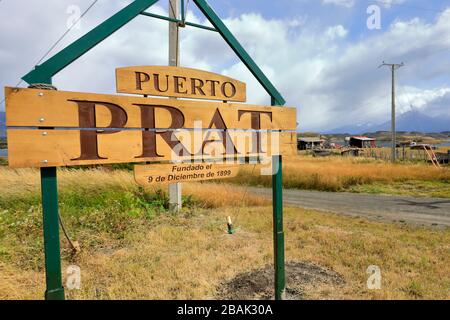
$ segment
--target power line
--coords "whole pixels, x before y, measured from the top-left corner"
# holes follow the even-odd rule
[[[60,43],[63,39],[75,26],[87,13],[98,1],[99,0],[94,0],[91,4],[80,16],[62,35],[47,51],[42,57],[36,64],[37,65],[42,62],[49,53]]]
[[[82,14],[75,21],[57,40],[45,53],[39,60],[35,65],[39,65],[47,56],[64,38],[77,24],[88,12],[98,1],[99,0],[94,0]],[[17,87],[23,82],[22,78],[16,85],[15,87]],[[5,99],[5,96],[0,103],[0,105],[4,103]],[[2,0],[0,0],[1,3]]]

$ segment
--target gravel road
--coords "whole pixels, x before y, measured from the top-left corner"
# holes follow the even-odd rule
[[[353,216],[367,217],[371,219],[394,222],[418,224],[420,225],[450,227],[450,199],[432,198],[418,198],[402,196],[375,195],[369,194],[347,193],[324,192],[284,189],[283,193],[285,205],[331,212]],[[267,188],[258,188],[250,187],[249,192],[266,196],[271,197],[272,190]]]

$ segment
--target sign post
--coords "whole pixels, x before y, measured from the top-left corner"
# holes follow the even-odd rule
[[[178,23],[173,22],[169,22],[169,66],[179,66],[179,27]],[[168,188],[169,198],[169,210],[176,212],[182,209],[182,184],[178,182],[169,184]],[[179,0],[169,0],[169,17],[173,19],[179,19]]]
[[[41,192],[42,200],[43,222],[44,249],[45,261],[46,283],[45,300],[65,300],[64,288],[62,284],[61,259],[59,229],[59,213],[58,200],[57,177],[57,167],[40,167],[41,183]],[[51,79],[48,84],[51,84]]]
[[[209,103],[199,110],[195,111],[200,104],[184,100],[166,99],[162,102],[152,98],[137,98],[62,92],[56,94],[39,92],[38,99],[34,90],[7,87],[6,98],[9,154],[8,161],[11,167],[39,167],[41,171],[41,185],[44,227],[44,244],[47,288],[45,299],[64,299],[64,289],[62,285],[56,168],[60,166],[151,161],[173,161],[174,150],[180,141],[169,140],[172,133],[181,129],[192,129],[195,120],[208,121],[201,129],[216,130],[222,138],[218,140],[204,139],[194,153],[192,147],[188,153],[193,161],[197,153],[218,142],[224,146],[239,136],[242,140],[246,130],[254,131],[252,148],[243,147],[219,154],[233,157],[258,155],[262,153],[261,141],[267,139],[272,140],[275,132],[280,139],[281,152],[267,149],[264,153],[272,158],[275,283],[275,299],[282,299],[285,289],[282,190],[282,154],[296,152],[296,139],[293,132],[296,128],[296,112],[290,108],[281,108],[286,103],[282,96],[205,0],[192,0],[206,17],[213,27],[186,22],[184,9],[180,21],[174,9],[173,16],[165,17],[144,12],[159,0],[134,0],[127,6],[21,78],[28,83],[50,83],[52,77],[139,15],[143,15],[170,21],[172,30],[178,29],[178,24],[218,32],[272,98],[272,106],[281,106],[277,108],[253,106],[224,103]],[[171,76],[170,71],[183,72],[187,70],[168,70],[165,79],[171,79],[171,85],[163,89],[154,74],[135,73],[139,78],[133,79],[136,85],[146,83],[147,87],[134,87],[138,91],[150,90],[152,95],[161,95],[174,98],[180,97],[245,102],[245,85],[221,77],[213,78],[201,71],[203,78],[192,74]],[[169,0],[177,11],[177,0]],[[185,155],[188,147],[180,144]],[[203,158],[211,161],[211,154]],[[171,53],[168,64],[172,64]],[[178,56],[178,42],[175,47]],[[168,91],[173,94],[164,95]]]
[[[283,218],[283,196],[282,173],[282,155],[272,155],[272,171],[273,175],[272,178],[273,208],[273,228],[274,250],[274,267],[275,273],[274,277],[275,297],[276,300],[283,300],[285,297],[285,248],[284,241]],[[276,101],[272,97],[272,106],[276,105]]]
[[[273,204],[273,227],[274,249],[274,265],[275,275],[274,279],[275,287],[275,299],[280,300],[284,299],[285,289],[285,276],[284,235],[283,226],[282,179],[282,155],[274,155],[272,158],[273,173],[272,180]]]
[[[57,167],[40,168],[43,216],[44,249],[45,257],[46,285],[46,289],[45,296],[46,300],[65,300],[64,289],[62,285],[61,262],[58,211],[57,172]]]

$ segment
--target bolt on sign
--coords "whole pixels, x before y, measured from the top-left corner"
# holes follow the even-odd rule
[[[282,154],[294,154],[296,150],[296,109],[232,103],[100,94],[5,87],[9,166],[14,167],[42,167],[154,161],[187,161],[234,157],[267,156]],[[157,95],[162,92],[154,92],[166,88],[155,84],[155,80],[167,79],[167,95],[176,97],[211,99],[245,100],[245,85],[235,80],[193,69],[156,67],[117,68],[117,91],[121,92]],[[142,92],[134,91],[136,87],[142,88]],[[147,83],[153,81],[154,87]]]

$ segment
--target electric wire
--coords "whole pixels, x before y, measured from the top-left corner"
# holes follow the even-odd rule
[[[75,21],[57,40],[45,53],[38,61],[35,65],[39,65],[48,55],[65,37],[77,24],[92,8],[98,1],[99,0],[94,0],[80,16]],[[63,222],[63,220],[59,212],[58,213],[58,220],[64,235],[71,247],[74,252],[78,250],[77,248],[71,239]],[[17,88],[23,81],[22,78],[16,85]],[[0,105],[4,103],[6,98],[5,96],[0,103]]]
[[[45,53],[38,61],[35,65],[39,65],[48,55],[65,37],[77,24],[90,10],[98,1],[99,0],[94,0],[82,14],[75,21],[57,40],[54,44],[50,46],[50,47]],[[17,87],[23,82],[22,78],[15,86],[16,87]],[[5,101],[6,97],[4,97],[0,103],[1,106]]]

